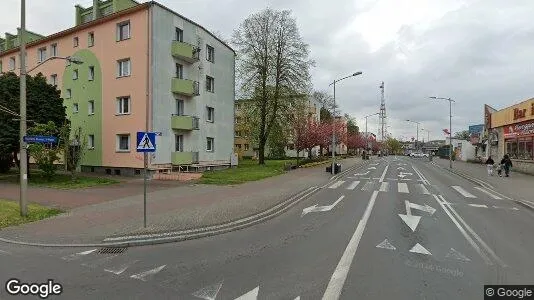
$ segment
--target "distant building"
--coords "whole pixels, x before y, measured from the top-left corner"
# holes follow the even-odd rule
[[[452,141],[453,150],[455,154],[455,159],[460,161],[464,161],[473,160],[476,158],[476,146],[472,145],[470,141],[453,138]],[[449,137],[446,137],[445,145],[449,145]]]

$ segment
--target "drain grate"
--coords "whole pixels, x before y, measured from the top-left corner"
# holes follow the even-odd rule
[[[100,248],[97,253],[102,254],[119,254],[123,253],[128,249],[124,247],[103,247],[105,248]]]

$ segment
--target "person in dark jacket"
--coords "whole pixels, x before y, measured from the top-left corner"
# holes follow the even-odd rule
[[[513,168],[512,162],[507,154],[506,154],[501,161],[501,164],[505,172],[505,176],[508,177],[509,177],[509,173],[512,166]]]
[[[489,176],[493,176],[494,165],[495,163],[491,156],[489,156],[485,163],[487,167],[487,171]]]

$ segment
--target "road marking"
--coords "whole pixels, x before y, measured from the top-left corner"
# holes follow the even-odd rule
[[[470,206],[475,207],[488,208],[486,205],[482,204],[467,204]]]
[[[112,273],[118,275],[122,274],[125,271],[131,266],[136,263],[140,261],[138,260],[134,260],[136,261],[126,263],[114,268],[114,267],[109,268],[105,268],[104,271]]]
[[[114,258],[118,256],[117,254],[115,255],[114,255],[102,258],[92,261],[82,263],[81,265],[87,267],[95,268],[101,266],[105,264]]]
[[[70,261],[77,259],[78,257],[87,255],[92,253],[98,250],[96,249],[91,249],[93,250],[89,250],[77,253],[62,257],[63,260]]]
[[[398,167],[397,170],[407,170],[403,167]]]
[[[463,196],[467,198],[477,198],[477,197],[466,191],[462,188],[459,186],[452,186],[453,190],[454,189]]]
[[[409,251],[409,252],[422,254],[427,255],[433,255],[430,252],[418,243],[415,244]]]
[[[424,185],[425,184],[418,184],[416,185],[417,187],[421,192],[421,194],[430,194],[428,190]]]
[[[435,212],[437,210],[427,204],[425,204],[425,206],[420,205],[415,203],[412,203],[408,201],[405,201],[409,203],[409,207],[415,209],[423,211],[428,213],[431,215],[433,215]],[[411,212],[410,213],[411,215]]]
[[[377,166],[381,163],[370,163],[372,164],[368,164],[371,166]]]
[[[389,167],[389,165],[386,165],[386,166],[380,178],[380,181],[378,182],[383,182],[386,174]]]
[[[392,250],[396,250],[396,246],[395,248],[386,238],[385,240],[376,246],[376,248],[380,248]]]
[[[401,193],[409,193],[408,187],[407,184],[408,183],[400,182],[398,184],[398,192]]]
[[[342,185],[345,181],[342,181],[340,180],[336,182],[330,186],[328,187],[331,189],[335,189]]]
[[[353,175],[355,176],[361,176],[369,174],[369,171],[364,172],[366,173],[357,173]]]
[[[237,298],[234,299],[236,300],[256,300],[258,296],[259,290],[259,285],[258,287]]]
[[[136,274],[130,276],[131,278],[138,279],[143,281],[147,281],[156,274],[158,273],[166,267],[166,265],[161,265],[163,266],[160,266],[150,270]]]
[[[373,189],[374,183],[372,182],[366,182],[362,188],[362,191],[369,191]]]
[[[429,185],[430,183],[427,179],[423,174],[422,172],[418,170],[415,166],[412,165],[412,167],[415,172],[421,180],[425,185]]]
[[[223,281],[220,281],[220,282],[207,286],[191,294],[195,297],[207,300],[215,300],[223,284]]]
[[[456,217],[464,226],[475,238],[484,248],[501,266],[502,267],[507,267],[507,266],[495,253],[480,237],[460,216],[459,215],[450,205],[449,208]],[[444,197],[440,195],[441,199]]]
[[[387,182],[382,182],[380,187],[379,190],[379,191],[383,192],[387,192],[389,189],[389,183]]]
[[[435,194],[431,194],[434,198],[446,213],[459,230],[465,238],[471,245],[479,254],[485,262],[485,263],[489,265],[494,265],[491,261],[486,255],[474,241],[467,233],[464,229],[458,222],[447,208],[444,203],[446,202],[440,194],[441,198],[439,198]],[[452,209],[451,205],[447,205],[449,209],[453,210]]]
[[[395,178],[387,178],[387,180],[397,181],[399,179]]]
[[[333,204],[325,206],[317,206],[317,204],[314,205],[303,209],[301,216],[301,217],[311,212],[320,212],[329,211],[333,209],[345,196],[343,195],[339,197]]]
[[[505,209],[518,211],[519,209],[516,207],[505,207],[493,206],[493,208],[500,209]]]
[[[351,190],[352,190],[361,182],[359,181],[355,181],[351,183],[346,189]]]
[[[487,190],[477,186],[474,187],[474,188],[488,195],[494,199],[497,200],[502,200],[502,198],[496,195],[491,193]]]
[[[376,170],[376,167],[369,167],[368,170]]]
[[[445,257],[448,257],[455,258],[455,259],[467,262],[471,260],[470,259],[464,255],[453,248],[452,247]]]
[[[364,231],[377,197],[378,195],[378,191],[373,191],[368,205],[361,220],[359,222],[356,229],[347,246],[331,278],[322,299],[327,300],[337,300],[340,296],[354,257],[356,253],[358,246]]]
[[[9,255],[11,255],[11,253],[7,251],[3,250],[0,250],[0,254]]]

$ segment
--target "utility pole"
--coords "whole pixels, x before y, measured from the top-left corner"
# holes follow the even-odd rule
[[[385,85],[384,87],[384,83],[382,80],[380,87],[381,95],[380,114],[381,137],[381,141],[384,142],[386,138],[385,134],[386,126],[386,110],[384,92]]]
[[[27,162],[27,153],[26,144],[24,140],[27,129],[26,117],[27,119],[26,106],[26,44],[25,37],[26,33],[25,28],[25,0],[21,0],[21,28],[19,36],[20,52],[20,132],[19,137],[20,141],[20,157],[19,161],[20,171],[20,197],[19,201],[20,207],[20,213],[22,217],[27,217],[27,171],[28,167]]]
[[[456,102],[454,100],[450,98],[446,98],[440,97],[431,96],[430,99],[443,100],[445,100],[449,102],[449,166],[451,170],[452,168],[452,142],[452,102]]]

